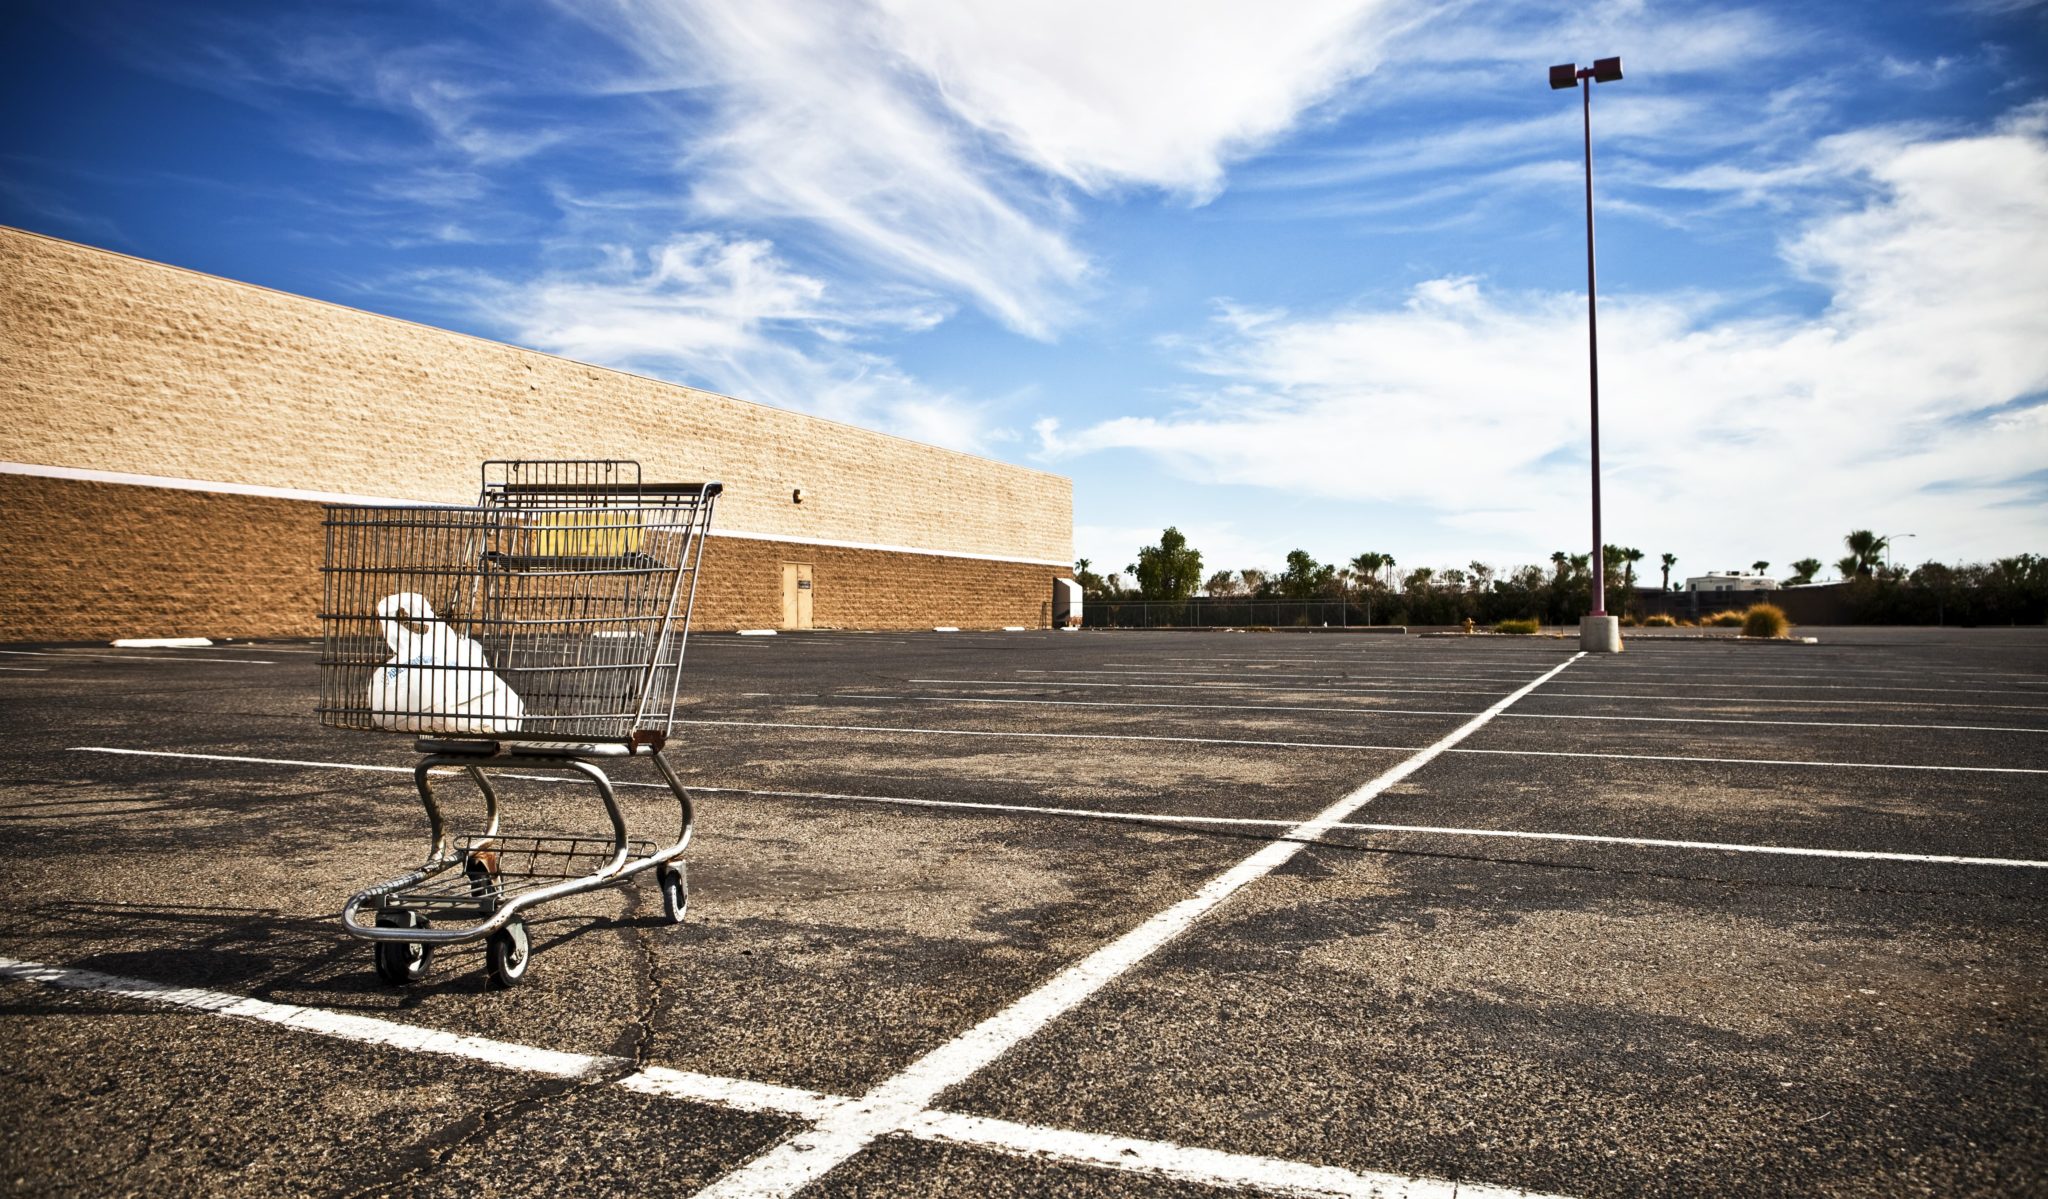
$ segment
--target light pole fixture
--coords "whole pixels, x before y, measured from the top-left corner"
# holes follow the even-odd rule
[[[1591,138],[1590,133],[1590,90],[1592,83],[1620,81],[1624,76],[1619,56],[1598,59],[1587,69],[1568,63],[1549,67],[1549,84],[1554,91],[1578,85],[1582,93],[1586,210],[1586,248],[1589,324],[1589,388],[1591,423],[1592,568],[1593,606],[1591,618],[1600,622],[1597,633],[1591,626],[1581,632],[1585,649],[1615,650],[1620,648],[1618,627],[1610,624],[1605,607],[1604,543],[1602,530],[1597,335],[1597,318]]]
[[[1886,557],[1885,567],[1888,574],[1891,570],[1893,543],[1897,538],[1913,538],[1918,535],[1911,533],[1902,533],[1900,534],[1888,534],[1883,540]]]

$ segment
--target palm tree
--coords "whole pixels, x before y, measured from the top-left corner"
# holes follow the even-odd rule
[[[1670,573],[1678,560],[1675,554],[1666,552],[1661,555],[1661,562],[1663,577],[1663,590],[1670,591]]]
[[[1752,563],[1752,568],[1758,575],[1762,575],[1766,573],[1770,564],[1768,561],[1760,560]]]
[[[1352,570],[1363,580],[1375,579],[1391,559],[1387,555],[1376,552],[1365,552],[1354,557],[1349,564]]]
[[[1562,579],[1567,561],[1567,555],[1563,550],[1553,552],[1550,559],[1554,567],[1554,576],[1558,581]]]
[[[1635,564],[1645,557],[1644,552],[1633,547],[1623,548],[1621,555],[1625,563],[1625,586],[1632,592],[1635,586],[1634,577]]]
[[[1813,579],[1823,568],[1823,564],[1819,559],[1805,558],[1792,563],[1791,568],[1794,573],[1787,581],[1790,585],[1796,586],[1811,583]]]
[[[1396,559],[1392,554],[1384,555],[1384,567],[1389,586],[1393,586],[1395,577],[1394,570],[1397,565]]]
[[[1369,626],[1372,622],[1373,590],[1380,585],[1379,575],[1385,564],[1391,562],[1390,556],[1377,552],[1369,551],[1358,555],[1351,560],[1350,567],[1358,580],[1364,593],[1366,622]]]
[[[1854,565],[1852,569],[1843,571],[1845,577],[1851,573],[1867,577],[1881,561],[1888,542],[1887,538],[1881,537],[1868,530],[1855,530],[1845,536],[1844,541],[1852,556]]]

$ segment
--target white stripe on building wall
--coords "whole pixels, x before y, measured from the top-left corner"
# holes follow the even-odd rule
[[[408,505],[447,506],[427,501],[216,481],[198,480],[36,464],[0,461],[0,473],[35,477],[235,495],[315,503],[356,504],[376,506]],[[711,536],[833,548],[1057,567],[1070,566],[1065,560],[1045,559],[818,538],[775,533],[761,533],[725,528],[712,528]]]

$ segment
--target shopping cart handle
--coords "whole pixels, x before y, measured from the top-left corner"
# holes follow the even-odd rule
[[[723,488],[722,482],[698,482],[617,484],[613,483],[514,483],[492,484],[488,493],[501,496],[628,497],[647,499],[700,497],[709,498],[721,495]]]

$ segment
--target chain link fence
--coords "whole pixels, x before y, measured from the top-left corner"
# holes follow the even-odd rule
[[[1334,600],[1278,600],[1211,597],[1197,597],[1184,601],[1088,600],[1083,609],[1083,625],[1087,628],[1201,628],[1206,627],[1337,628],[1366,626],[1369,622],[1364,605]]]

